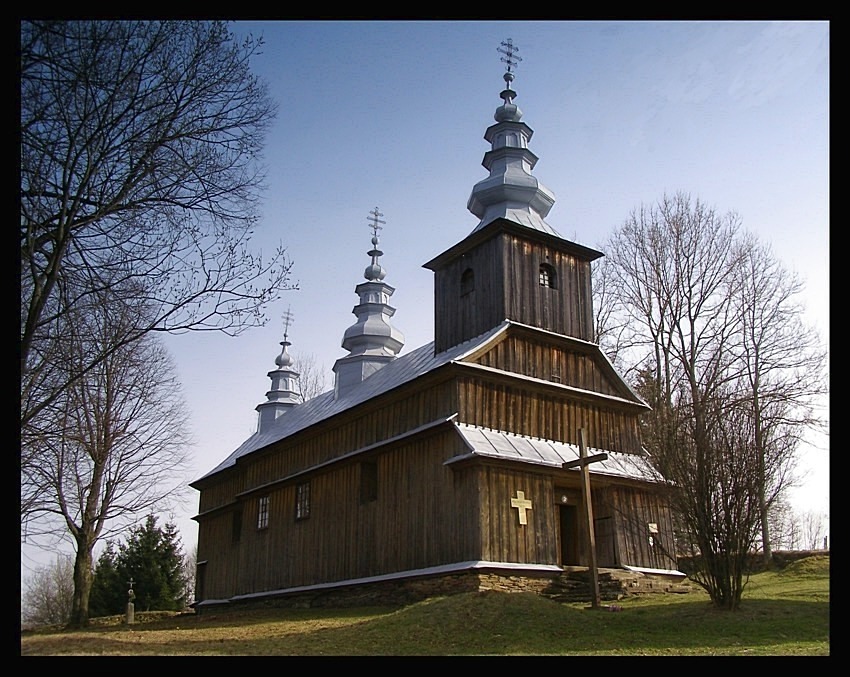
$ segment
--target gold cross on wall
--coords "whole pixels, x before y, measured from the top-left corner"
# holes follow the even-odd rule
[[[527,521],[526,510],[532,510],[532,502],[525,498],[524,491],[516,491],[517,495],[516,498],[511,498],[511,507],[519,509],[518,510],[519,521],[520,525],[526,525]]]

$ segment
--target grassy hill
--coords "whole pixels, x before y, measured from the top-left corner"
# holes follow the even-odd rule
[[[135,625],[126,626],[120,617],[99,619],[83,632],[46,628],[21,633],[21,655],[235,655],[322,656],[601,655],[622,656],[655,655],[829,655],[829,556],[814,556],[794,562],[782,570],[761,572],[750,577],[739,612],[716,611],[699,588],[686,595],[653,595],[626,598],[605,610],[590,610],[586,604],[562,604],[528,593],[485,592],[440,597],[398,608],[263,610],[246,612],[208,611],[203,614],[137,613]]]

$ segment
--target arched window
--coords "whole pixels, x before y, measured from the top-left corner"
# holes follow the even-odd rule
[[[550,264],[542,263],[539,268],[539,282],[540,286],[556,289],[557,287],[556,273],[554,268]]]
[[[468,267],[463,273],[461,277],[461,296],[465,295],[473,291],[474,291],[474,273],[472,269]]]

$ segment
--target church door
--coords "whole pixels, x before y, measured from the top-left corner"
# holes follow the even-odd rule
[[[564,566],[579,565],[578,520],[578,510],[576,506],[568,505],[559,505],[561,565]]]

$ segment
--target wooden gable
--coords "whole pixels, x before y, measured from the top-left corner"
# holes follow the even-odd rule
[[[611,451],[638,454],[643,453],[638,418],[650,408],[629,387],[612,367],[597,345],[523,325],[509,324],[506,330],[455,362],[459,422],[574,444],[578,441],[578,428],[586,428],[590,446]]]
[[[481,349],[466,357],[464,361],[532,378],[564,385],[581,390],[610,396],[628,401],[648,409],[648,407],[614,369],[597,345],[511,322],[506,332],[493,341],[483,345]]]

